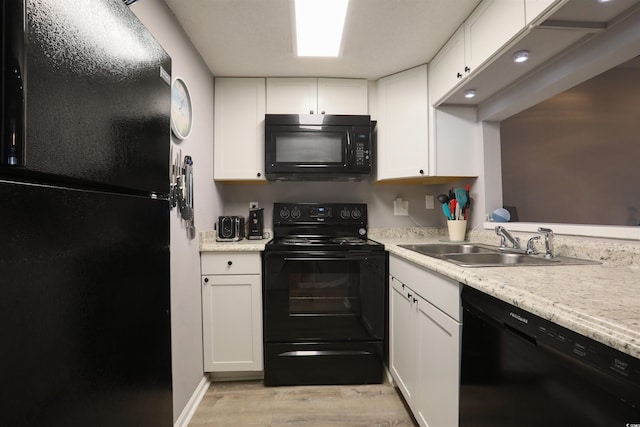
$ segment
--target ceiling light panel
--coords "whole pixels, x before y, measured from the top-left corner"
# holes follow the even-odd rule
[[[339,57],[342,37],[348,4],[348,0],[295,0],[294,8],[296,21],[295,25],[297,44],[296,42],[297,56],[316,57]]]

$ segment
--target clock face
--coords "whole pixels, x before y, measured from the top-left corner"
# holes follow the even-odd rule
[[[184,139],[188,137],[191,131],[192,125],[192,107],[190,95],[187,87],[184,81],[177,77],[173,82],[171,94],[171,128],[174,134],[180,139]]]

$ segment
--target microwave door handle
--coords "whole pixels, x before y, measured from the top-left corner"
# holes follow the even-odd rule
[[[351,164],[352,160],[352,156],[353,150],[352,150],[350,134],[349,130],[347,130],[346,133],[347,140],[347,144],[345,156],[345,161],[343,166],[347,167],[347,165]]]

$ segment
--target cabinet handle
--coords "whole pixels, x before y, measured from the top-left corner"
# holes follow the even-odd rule
[[[309,110],[309,114],[314,114],[314,110]]]
[[[413,303],[416,303],[418,300],[415,298],[413,298]]]
[[[233,265],[232,264],[232,261],[228,261],[227,264],[229,266]]]
[[[424,170],[422,169],[420,169],[419,172],[420,175],[423,175],[424,174]]]
[[[206,277],[204,280],[205,283],[208,283],[209,281],[208,277],[207,279]]]
[[[259,171],[257,174],[258,179],[259,178],[261,177],[261,173]]]
[[[321,110],[321,114],[324,115],[325,113],[324,109],[322,112]]]
[[[412,298],[412,294],[410,293],[407,294],[408,299],[411,299]]]
[[[458,72],[456,75],[456,76],[458,79],[462,78],[462,74]]]
[[[464,71],[466,72],[470,72],[470,68],[467,66],[465,66]]]

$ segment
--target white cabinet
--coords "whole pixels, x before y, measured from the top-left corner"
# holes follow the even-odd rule
[[[474,11],[465,22],[465,44],[467,64],[471,71],[473,71],[497,52],[513,37],[525,27],[525,17],[524,0],[484,0]]]
[[[261,371],[263,367],[262,334],[262,300],[261,259],[259,253],[232,253],[201,253],[203,328],[204,372],[243,371]]]
[[[264,181],[264,126],[265,104],[265,78],[215,78],[214,133],[214,180],[225,181]]]
[[[464,81],[471,74],[498,52],[502,47],[525,27],[525,9],[524,0],[484,0],[472,13],[465,22],[451,37],[429,64],[431,100],[432,105],[436,105],[444,96]],[[531,4],[532,11],[543,6]],[[550,0],[528,0],[534,2],[541,2]]]
[[[429,64],[429,89],[431,102],[432,104],[441,99],[444,95],[463,81],[466,77],[470,69],[466,64],[465,51],[465,29],[463,24],[451,37]]]
[[[267,94],[267,113],[272,114],[355,114],[364,115],[368,114],[368,85],[365,79],[313,78],[266,78]]]
[[[443,106],[436,108],[430,107],[430,152],[429,157],[431,161],[429,169],[432,176],[445,177],[473,177],[479,175],[480,143],[480,128],[477,121],[477,111],[473,106]]]
[[[445,427],[458,425],[458,411],[460,360],[461,319],[459,294],[460,288],[458,283],[391,255],[390,260],[390,366],[391,374],[419,424],[424,427]]]
[[[378,80],[378,97],[377,180],[417,180],[426,182],[434,178],[455,178],[478,176],[478,166],[479,138],[475,107],[451,107],[436,109],[430,106],[427,87],[427,65],[418,67]]]
[[[527,25],[533,22],[537,18],[541,15],[547,10],[554,4],[559,2],[559,0],[525,0],[525,20]]]
[[[429,106],[427,80],[427,66],[423,65],[406,71],[382,78],[378,82],[377,162],[377,180],[383,180],[403,178],[423,177],[429,175],[429,128],[428,124]]]

